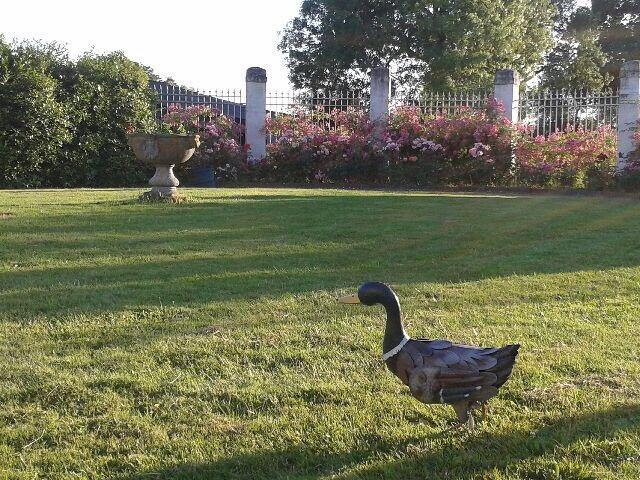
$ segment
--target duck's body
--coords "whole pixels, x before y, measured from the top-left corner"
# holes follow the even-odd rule
[[[518,351],[519,345],[508,345],[499,349],[495,348],[483,348],[454,344],[445,340],[415,340],[411,339],[403,347],[399,353],[386,360],[387,367],[407,386],[414,397],[424,403],[442,403],[452,405],[461,423],[472,421],[469,415],[474,407],[497,395],[499,389],[509,377],[512,371]]]
[[[518,351],[519,345],[508,345],[501,348],[486,348],[456,344],[446,340],[411,339],[405,333],[402,325],[399,301],[393,291],[384,284],[374,282],[361,285],[358,294],[359,303],[370,305],[380,303],[386,308],[387,318],[383,343],[383,359],[390,371],[409,387],[411,394],[421,402],[429,404],[435,403],[452,405],[461,423],[466,422],[473,426],[473,420],[470,414],[472,409],[498,394],[498,390],[508,379],[512,371]],[[349,303],[355,303],[354,297],[350,297]]]

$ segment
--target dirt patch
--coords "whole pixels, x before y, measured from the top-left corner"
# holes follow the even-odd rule
[[[0,212],[0,220],[5,220],[10,218],[14,216],[14,214],[6,212]]]

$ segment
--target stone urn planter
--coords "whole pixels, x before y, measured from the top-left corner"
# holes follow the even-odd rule
[[[173,172],[174,165],[186,162],[193,154],[200,144],[199,135],[183,134],[156,134],[134,133],[127,135],[129,145],[138,159],[146,163],[153,164],[156,168],[154,176],[148,181],[152,191],[143,194],[144,199],[174,200],[178,198],[177,189],[179,182]]]

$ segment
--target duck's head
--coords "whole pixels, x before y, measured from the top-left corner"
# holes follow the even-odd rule
[[[358,289],[357,294],[339,298],[339,303],[352,304],[363,304],[369,306],[377,304],[381,304],[385,306],[393,304],[398,304],[398,298],[391,288],[385,284],[380,282],[368,282],[361,285]]]
[[[383,343],[383,352],[388,352],[395,347],[399,345],[401,341],[406,341],[407,336],[402,325],[400,306],[398,298],[392,289],[383,283],[379,282],[367,282],[360,286],[356,295],[352,295],[340,298],[339,301],[346,304],[361,304],[369,306],[379,304],[385,308],[387,314],[387,318]]]

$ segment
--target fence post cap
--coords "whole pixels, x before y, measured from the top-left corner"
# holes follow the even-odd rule
[[[640,60],[630,60],[632,61],[627,61],[621,66],[620,71],[620,77],[625,77],[636,76],[640,74]]]
[[[265,69],[260,67],[249,67],[246,72],[246,82],[264,83],[268,82],[267,81],[267,73]]]
[[[517,84],[520,82],[520,78],[519,74],[515,71],[511,69],[503,69],[496,72],[494,81],[494,85],[504,85]]]

